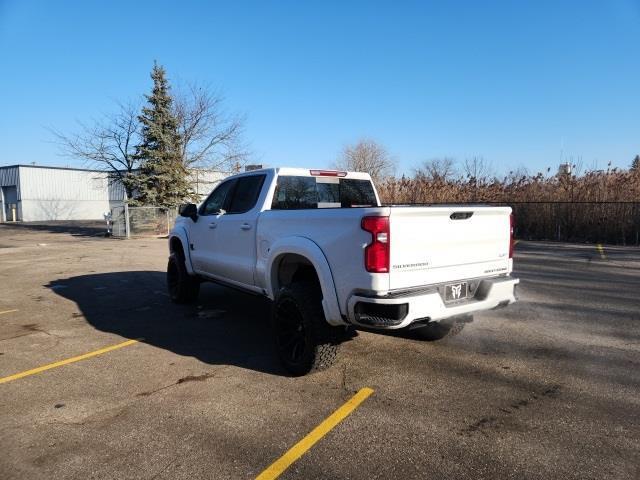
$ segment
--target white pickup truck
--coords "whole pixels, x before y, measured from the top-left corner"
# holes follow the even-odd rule
[[[195,302],[201,281],[212,281],[267,297],[273,301],[271,318],[278,353],[285,368],[293,374],[300,375],[325,368],[333,363],[340,343],[354,327],[370,329],[411,329],[418,338],[436,340],[460,331],[473,312],[505,306],[516,301],[515,288],[519,281],[512,277],[513,225],[510,207],[466,206],[382,206],[369,174],[324,170],[270,168],[231,176],[219,184],[201,205],[184,204],[169,239],[170,257],[166,274],[171,299],[177,303]]]

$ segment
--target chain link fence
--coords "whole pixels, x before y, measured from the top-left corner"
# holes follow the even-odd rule
[[[640,202],[514,202],[509,204],[513,209],[516,222],[516,237],[521,239],[538,240],[551,240],[575,242],[603,243],[625,245],[640,245]]]
[[[173,209],[169,209],[158,207],[131,207],[125,205],[111,208],[112,235],[115,237],[163,237],[168,235],[175,222],[177,211]]]
[[[640,245],[640,202],[512,202],[507,204],[512,207],[516,222],[516,238],[528,240],[550,240],[574,242],[604,243],[626,245]],[[155,207],[134,207],[120,206],[112,209],[112,233],[114,237],[166,236],[174,225],[178,210]],[[493,205],[506,205],[503,203],[496,203]]]
[[[583,243],[602,243],[622,245],[640,245],[640,202],[554,202],[548,201],[532,202],[476,202],[408,203],[395,205],[431,206],[438,205],[491,205],[512,207],[515,220],[515,238],[526,240],[550,240]]]

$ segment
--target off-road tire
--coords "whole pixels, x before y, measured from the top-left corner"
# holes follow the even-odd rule
[[[285,369],[293,375],[298,376],[323,370],[328,368],[335,363],[344,332],[340,327],[334,327],[328,324],[325,318],[321,302],[321,295],[318,285],[312,282],[302,282],[282,288],[278,293],[272,307],[272,326],[278,355]]]
[[[198,298],[200,287],[200,282],[197,277],[189,275],[186,269],[184,257],[180,252],[175,252],[170,255],[167,268],[167,286],[169,296],[172,302],[179,304],[186,304],[195,302]]]
[[[411,331],[412,336],[418,339],[428,341],[435,341],[460,334],[465,325],[465,322],[455,322],[449,323],[435,322],[431,322],[423,326],[412,330]]]

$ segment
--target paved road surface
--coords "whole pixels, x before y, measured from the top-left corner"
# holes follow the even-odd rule
[[[287,377],[274,358],[267,325],[268,302],[217,286],[205,285],[198,306],[180,307],[169,304],[164,288],[165,241],[152,239],[125,241],[95,237],[92,228],[65,233],[65,228],[14,228],[0,224],[0,313],[0,351],[0,378],[134,339],[142,342],[0,385],[0,478],[50,479],[57,478],[252,479],[363,387],[370,387],[376,392],[281,475],[283,479],[486,478],[640,479],[640,248],[604,247],[603,257],[594,246],[520,242],[516,250],[517,274],[522,280],[519,303],[509,308],[482,314],[458,336],[437,344],[364,332],[343,347],[340,363],[329,371],[302,378]]]

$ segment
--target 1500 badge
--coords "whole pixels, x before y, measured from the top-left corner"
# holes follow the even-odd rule
[[[484,271],[483,273],[486,274],[496,273],[506,271],[507,269],[506,267],[502,267],[502,268],[489,269]]]

